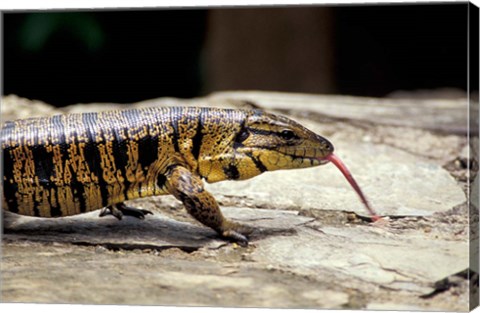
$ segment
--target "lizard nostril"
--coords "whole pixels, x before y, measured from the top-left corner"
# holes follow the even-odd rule
[[[333,152],[334,148],[332,144],[330,142],[326,141],[325,142],[325,147],[328,151]]]

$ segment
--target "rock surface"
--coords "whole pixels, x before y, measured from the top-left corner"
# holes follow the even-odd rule
[[[331,164],[315,168],[267,173],[246,181],[217,183],[205,186],[215,195],[227,217],[257,227],[247,248],[224,241],[189,217],[179,202],[170,196],[134,200],[129,204],[155,212],[142,221],[126,217],[121,222],[111,217],[98,218],[98,211],[70,217],[54,219],[39,219],[4,213],[1,278],[1,301],[8,302],[138,304],[300,308],[336,308],[388,310],[469,310],[469,292],[477,293],[478,275],[467,276],[470,251],[469,234],[472,240],[478,238],[478,230],[470,228],[470,222],[478,222],[478,202],[469,213],[466,189],[475,177],[464,164],[472,164],[475,171],[478,166],[475,146],[469,149],[466,124],[467,111],[466,100],[396,100],[254,92],[228,92],[193,100],[157,99],[138,103],[131,106],[186,105],[247,108],[253,105],[288,115],[333,142],[338,155],[350,169],[374,207],[385,219],[369,224],[364,207],[339,171]],[[11,95],[3,98],[2,120],[59,113],[93,111],[126,107],[113,104],[86,104],[57,109],[38,101],[32,101]]]

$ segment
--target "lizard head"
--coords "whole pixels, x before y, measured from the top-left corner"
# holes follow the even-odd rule
[[[372,216],[372,220],[376,221],[380,218],[371,207],[363,193],[350,172],[339,158],[333,153],[334,147],[328,140],[314,133],[296,122],[285,117],[267,113],[258,110],[246,111],[242,125],[232,125],[232,131],[228,133],[225,149],[220,153],[209,155],[207,162],[208,166],[199,166],[207,169],[202,176],[209,182],[231,179],[239,180],[254,177],[266,171],[312,167],[331,162],[339,169],[356,192]]]
[[[258,110],[247,111],[242,125],[235,126],[222,153],[209,154],[207,159],[201,161],[200,170],[202,175],[209,183],[223,180],[242,180],[256,176],[266,171],[312,167],[327,163],[334,149],[332,144],[326,139],[316,134],[294,121],[282,116],[271,114]]]
[[[235,152],[249,157],[255,160],[254,162],[264,170],[272,171],[282,169],[289,169],[310,167],[328,163],[327,157],[333,152],[334,148],[332,144],[326,139],[318,135],[292,120],[285,117],[258,111],[252,111],[247,117],[243,126],[240,130],[235,138],[234,146]]]

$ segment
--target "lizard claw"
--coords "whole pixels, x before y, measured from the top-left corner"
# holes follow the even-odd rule
[[[122,220],[123,216],[123,215],[122,211],[118,210],[115,206],[111,205],[113,206],[109,206],[102,209],[99,214],[99,217],[103,217],[108,215],[112,215],[119,220]]]
[[[235,242],[239,244],[240,246],[244,247],[248,246],[249,242],[248,243],[248,238],[244,235],[233,230],[227,230],[222,233],[222,236],[226,238],[230,239]]]
[[[145,219],[145,215],[150,214],[154,215],[151,211],[147,210],[130,207],[126,206],[123,202],[118,204],[106,207],[102,209],[99,216],[102,217],[107,215],[111,215],[115,216],[118,220],[121,220],[124,215],[127,216],[131,216],[140,219]]]
[[[236,223],[231,221],[227,221],[226,224],[226,229],[221,232],[221,235],[226,238],[231,240],[237,243],[241,246],[244,247],[248,246],[249,242],[248,239],[248,235],[252,233],[254,229],[252,227]]]

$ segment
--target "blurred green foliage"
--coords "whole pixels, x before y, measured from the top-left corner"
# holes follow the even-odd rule
[[[100,25],[93,16],[87,13],[77,12],[71,13],[30,13],[25,19],[19,30],[19,37],[21,49],[31,52],[37,52],[43,49],[47,44],[49,39],[57,33],[66,32],[74,39],[79,41],[81,45],[91,52],[95,52],[102,48],[105,40],[105,35]]]

